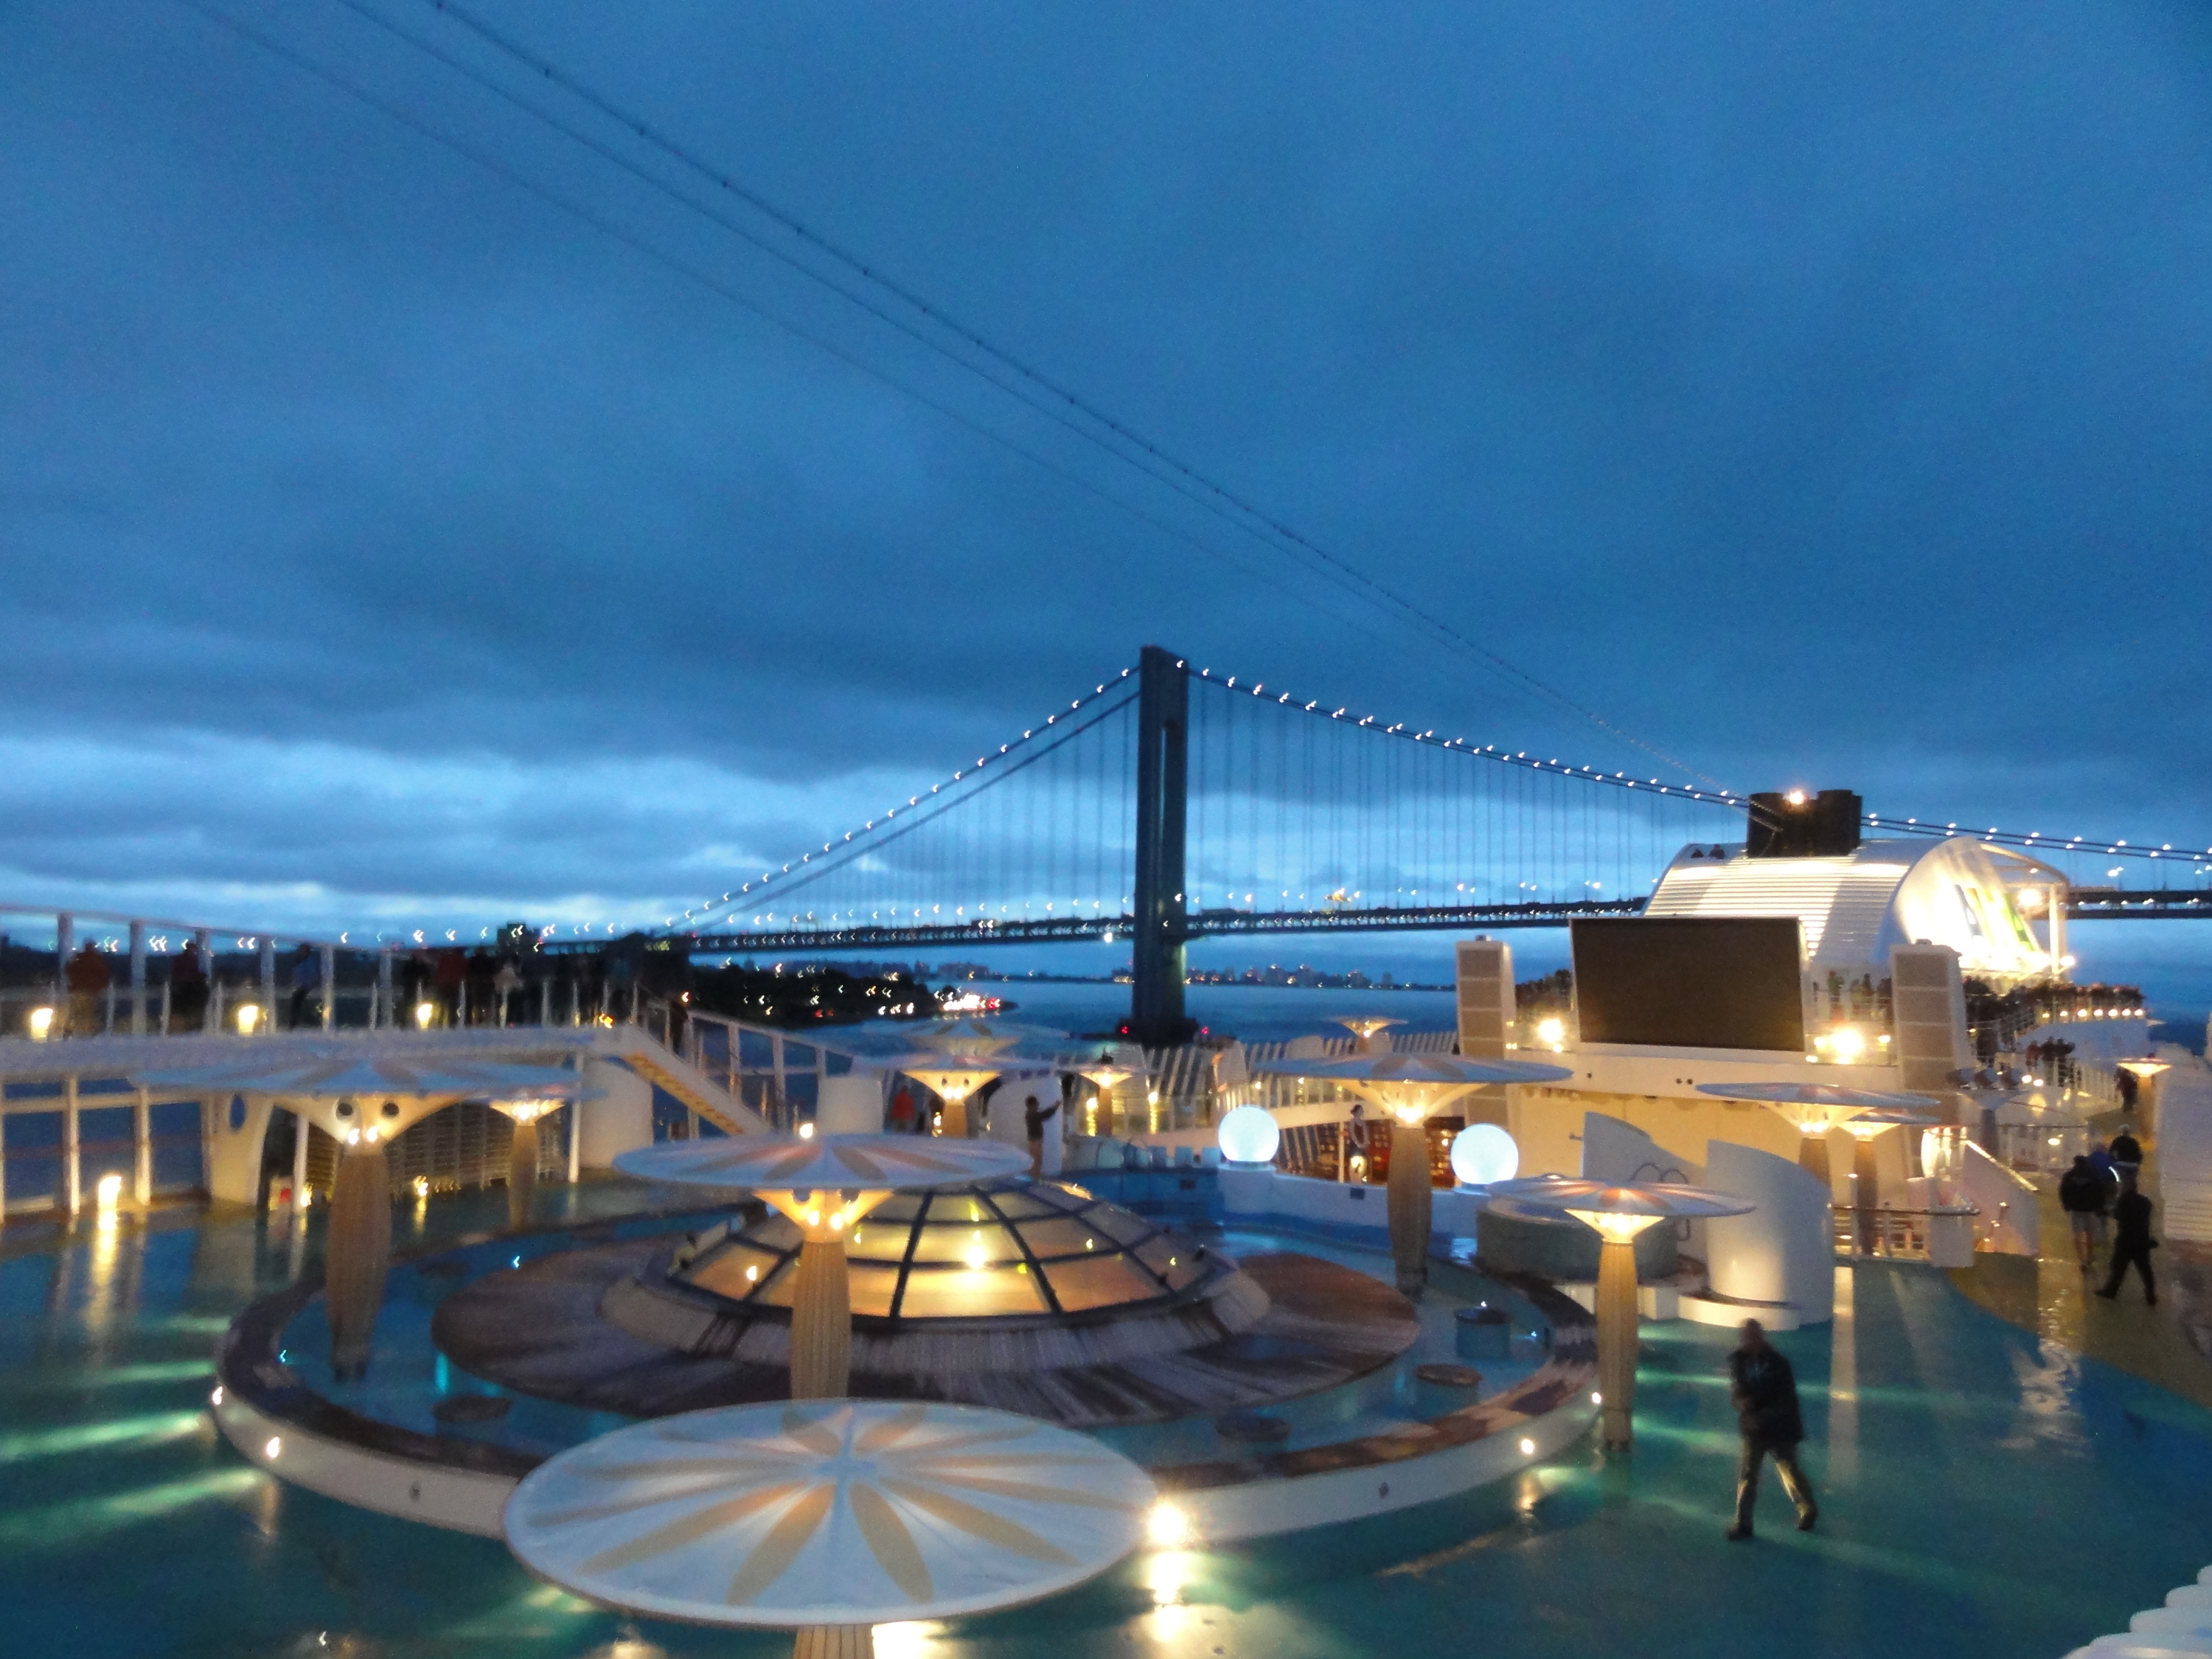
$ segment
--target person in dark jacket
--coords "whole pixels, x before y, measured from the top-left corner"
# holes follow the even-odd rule
[[[1740,1328],[1740,1346],[1729,1356],[1732,1402],[1738,1412],[1741,1440],[1735,1523],[1726,1534],[1730,1540],[1750,1540],[1762,1458],[1771,1456],[1787,1494],[1796,1509],[1798,1530],[1811,1530],[1817,1522],[1818,1508],[1796,1455],[1804,1431],[1792,1367],[1785,1356],[1771,1346],[1759,1321],[1747,1319]]]
[[[2093,1165],[2087,1154],[2074,1158],[2072,1167],[2058,1182],[2057,1197],[2069,1221],[2080,1271],[2086,1273],[2092,1269],[2111,1184]]]
[[[2140,1274],[2149,1306],[2158,1304],[2150,1254],[2158,1245],[2151,1235],[2152,1202],[2137,1190],[2135,1178],[2124,1166],[2122,1190],[2113,1206],[2115,1230],[2108,1280],[2096,1293],[2105,1299],[2116,1299],[2128,1266],[2134,1265]]]
[[[2123,1123],[2110,1146],[2109,1155],[2122,1178],[2128,1179],[2139,1170],[2143,1159],[2142,1149],[2139,1141],[2134,1137],[2129,1126]]]

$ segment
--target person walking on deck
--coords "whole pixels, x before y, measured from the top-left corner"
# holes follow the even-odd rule
[[[2079,1155],[2058,1183],[2057,1197],[2069,1219],[2080,1270],[2086,1273],[2093,1267],[2111,1184],[2092,1164],[2087,1155]]]
[[[1818,1518],[1818,1507],[1796,1455],[1804,1431],[1793,1370],[1787,1358],[1768,1342],[1760,1322],[1747,1319],[1740,1328],[1740,1346],[1729,1357],[1732,1402],[1738,1413],[1741,1440],[1735,1522],[1726,1534],[1730,1541],[1751,1540],[1762,1459],[1771,1456],[1787,1495],[1796,1509],[1798,1530],[1812,1530]]]
[[[2144,1287],[2147,1304],[2154,1307],[2158,1301],[2150,1252],[2158,1247],[2150,1232],[2153,1207],[2151,1201],[2138,1191],[2134,1174],[2124,1165],[2122,1191],[2113,1207],[2115,1230],[2108,1280],[2096,1294],[2107,1300],[2116,1300],[2127,1268],[2131,1265],[2137,1269]]]
[[[2133,1179],[2139,1173],[2143,1159],[2143,1150],[2127,1123],[2122,1123],[2110,1146],[2109,1155],[2123,1182]]]

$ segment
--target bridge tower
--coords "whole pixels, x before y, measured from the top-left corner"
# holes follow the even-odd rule
[[[1131,1036],[1142,1044],[1160,1048],[1186,1042],[1193,1025],[1184,1014],[1186,917],[1186,831],[1188,794],[1188,680],[1187,664],[1160,647],[1146,646],[1140,654],[1138,729]]]

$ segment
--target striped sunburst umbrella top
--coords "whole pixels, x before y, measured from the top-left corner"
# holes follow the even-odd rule
[[[811,1137],[754,1134],[663,1143],[618,1155],[614,1164],[621,1172],[653,1182],[742,1189],[785,1191],[894,1190],[960,1183],[1027,1170],[1027,1152],[1009,1144],[987,1139],[952,1139],[903,1134],[855,1133]]]
[[[538,1577],[594,1601],[640,1613],[709,1625],[787,1628],[877,1624],[963,1615],[1029,1601],[1085,1582],[1129,1554],[1141,1540],[1156,1490],[1141,1468],[1086,1436],[1009,1413],[944,1405],[839,1400],[714,1409],[663,1418],[588,1441],[548,1461],[523,1480],[505,1508],[509,1548]]]

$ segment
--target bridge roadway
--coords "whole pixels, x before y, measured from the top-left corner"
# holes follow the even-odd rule
[[[972,920],[950,923],[702,933],[690,935],[691,951],[700,955],[756,954],[782,951],[896,950],[1123,939],[1133,930],[1132,916]],[[1578,917],[1631,916],[1641,913],[1647,899],[1638,896],[1620,900],[1567,902],[1263,912],[1212,908],[1188,917],[1182,938],[1435,930],[1558,927]],[[2068,904],[2069,920],[2212,920],[2212,890],[2077,890]],[[548,941],[546,948],[558,951],[605,948],[587,941]]]

